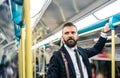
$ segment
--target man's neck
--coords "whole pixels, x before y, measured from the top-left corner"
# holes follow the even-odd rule
[[[77,45],[73,47],[68,47],[65,43],[64,46],[67,48],[72,49],[74,49],[72,50],[77,49]]]

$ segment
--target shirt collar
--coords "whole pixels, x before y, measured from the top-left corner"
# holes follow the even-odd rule
[[[67,50],[73,50],[73,52],[76,48],[77,50],[77,46],[70,48],[65,44],[64,45]]]

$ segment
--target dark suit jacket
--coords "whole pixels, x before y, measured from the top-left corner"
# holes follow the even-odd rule
[[[64,48],[64,44],[58,51],[54,52],[53,56],[51,58],[49,65],[47,74],[47,78],[67,78],[66,75],[65,65],[60,52],[62,51],[63,53],[64,51],[65,57],[66,58],[68,62],[68,66],[70,75],[70,78],[76,78],[75,70],[71,59],[70,56],[67,51],[65,47]],[[80,53],[83,59],[83,62],[86,67],[88,74],[89,78],[92,78],[91,67],[90,62],[89,64],[89,59],[87,59],[101,52],[105,44],[106,40],[105,38],[100,37],[97,43],[91,48],[85,49],[78,47],[79,51],[79,55]]]

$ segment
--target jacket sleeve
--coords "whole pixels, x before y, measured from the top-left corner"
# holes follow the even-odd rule
[[[51,56],[50,62],[48,66],[48,71],[46,77],[47,78],[58,78],[58,75],[59,71],[58,73],[59,68],[58,65],[59,67],[58,60],[58,59],[56,55],[56,53],[55,51],[52,57]]]
[[[107,39],[102,37],[100,37],[96,44],[91,48],[85,49],[88,56],[89,57],[91,57],[101,52],[102,52],[103,49],[105,45]]]

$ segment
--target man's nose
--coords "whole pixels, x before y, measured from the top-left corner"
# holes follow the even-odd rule
[[[72,36],[74,35],[71,33],[69,33],[70,38]]]

